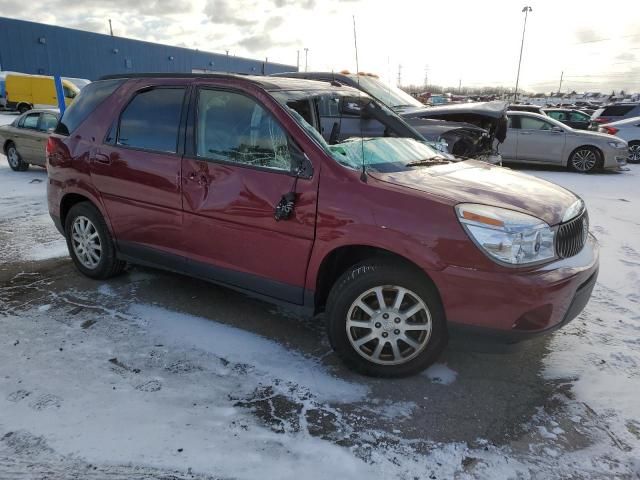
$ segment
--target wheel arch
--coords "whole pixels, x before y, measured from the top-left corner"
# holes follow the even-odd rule
[[[583,144],[578,146],[571,150],[571,151],[567,158],[565,166],[570,167],[571,158],[573,157],[574,153],[581,149],[586,148],[596,151],[598,157],[597,162],[596,168],[602,168],[604,163],[604,154],[602,150],[599,146],[592,144]]]
[[[424,276],[425,280],[432,284],[439,297],[441,297],[437,287],[431,278],[425,270],[421,268],[414,262],[404,256],[384,248],[361,244],[353,244],[339,246],[327,253],[322,260],[318,269],[315,280],[314,309],[316,313],[323,311],[331,289],[340,276],[351,267],[365,260],[377,258],[383,258],[406,265],[414,269]]]

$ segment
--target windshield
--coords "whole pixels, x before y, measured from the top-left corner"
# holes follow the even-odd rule
[[[359,76],[359,83],[362,89],[389,107],[395,109],[406,107],[425,107],[422,103],[396,86],[387,85],[376,78],[368,76]]]
[[[350,138],[337,145],[330,145],[329,149],[334,159],[344,166],[357,170],[363,169],[363,154],[365,169],[381,172],[392,172],[404,170],[415,167],[408,165],[422,162],[435,161],[443,158],[441,154],[433,149],[425,142],[407,138]]]

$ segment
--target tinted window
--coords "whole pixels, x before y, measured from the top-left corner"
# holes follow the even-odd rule
[[[37,128],[40,115],[39,113],[33,113],[25,116],[23,120],[22,119],[21,124],[20,126],[24,128],[35,129]]]
[[[520,128],[527,130],[551,130],[552,125],[546,122],[536,118],[523,116],[520,119]]]
[[[109,96],[126,80],[123,79],[110,80],[100,81],[91,83],[82,89],[80,93],[70,106],[66,110],[56,129],[56,133],[64,135],[68,135],[76,129],[87,117],[91,112]]]
[[[245,95],[221,91],[203,90],[199,92],[198,105],[198,117],[196,139],[198,156],[208,158],[286,171],[291,170],[291,160],[286,133],[270,114],[255,101]]]
[[[50,129],[54,128],[57,126],[58,120],[56,116],[52,114],[48,113],[43,113],[41,118],[40,125],[40,129],[46,131]]]
[[[146,91],[137,94],[121,114],[118,135],[117,143],[121,145],[148,150],[176,153],[178,135],[185,88],[157,88]]]
[[[567,119],[566,112],[550,111],[552,112],[547,112],[547,115],[552,118],[561,121],[566,121]]]
[[[570,112],[570,120],[572,121],[585,122],[590,120],[589,116],[580,112]]]
[[[601,115],[604,116],[624,116],[636,106],[630,105],[627,106],[623,105],[615,105],[613,106],[605,107]]]

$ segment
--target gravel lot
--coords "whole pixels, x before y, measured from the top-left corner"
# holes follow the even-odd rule
[[[46,211],[46,171],[37,168],[21,173],[11,172],[0,155],[0,479],[41,478],[188,479],[197,478],[407,478],[640,478],[640,374],[640,166],[632,165],[627,172],[580,175],[562,171],[530,170],[532,174],[560,183],[586,198],[593,229],[601,243],[601,274],[592,299],[584,313],[564,330],[508,353],[485,352],[453,343],[439,363],[420,376],[399,380],[376,380],[355,375],[341,365],[326,342],[322,318],[305,319],[231,291],[186,277],[138,267],[109,282],[88,281],[75,270]]]

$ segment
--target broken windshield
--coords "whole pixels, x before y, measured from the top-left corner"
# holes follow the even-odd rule
[[[401,109],[407,107],[425,107],[421,102],[399,88],[395,86],[385,84],[375,77],[365,76],[360,76],[357,80],[361,88],[372,96],[392,109]]]

